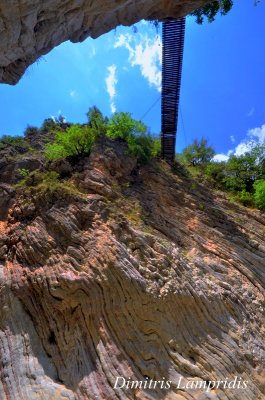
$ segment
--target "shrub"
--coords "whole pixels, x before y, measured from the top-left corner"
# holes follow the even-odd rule
[[[27,126],[26,130],[24,131],[24,135],[26,139],[31,138],[33,136],[37,135],[39,133],[39,129],[37,127],[31,126]]]
[[[75,124],[70,127],[64,132],[56,131],[55,140],[53,143],[48,143],[45,147],[45,155],[48,160],[57,160],[64,159],[71,156],[76,156],[80,157],[89,154],[91,148],[95,141],[96,137],[96,133],[94,129],[86,125],[82,126]]]
[[[59,175],[57,172],[53,171],[45,172],[41,172],[36,170],[25,174],[23,178],[17,185],[17,187],[36,187],[44,183],[48,184],[53,185],[56,183],[58,183],[58,179]]]
[[[18,172],[21,176],[22,177],[24,178],[28,176],[30,172],[28,169],[24,168],[20,168],[17,170]]]
[[[182,157],[183,161],[189,165],[197,166],[200,165],[204,165],[208,163],[212,159],[215,154],[215,153],[214,149],[210,146],[208,144],[207,140],[202,138],[200,141],[196,139],[194,141],[191,145],[187,146],[183,151]]]
[[[50,132],[58,127],[59,121],[53,118],[48,118],[44,120],[40,129],[46,132]]]
[[[264,210],[265,210],[265,180],[257,180],[254,184],[254,190],[255,188],[254,197],[255,204],[259,209]]]
[[[94,129],[100,134],[105,134],[106,132],[107,125],[108,121],[108,118],[103,116],[103,115],[99,109],[95,106],[91,107],[90,107],[88,113],[87,111],[88,122],[89,126]]]
[[[30,146],[28,142],[21,136],[16,136],[4,135],[0,140],[0,148],[4,148],[8,146],[11,146],[19,150],[20,149],[29,149]]]
[[[232,155],[229,159],[226,166],[226,175],[224,181],[227,189],[231,191],[237,192],[241,192],[243,190],[251,191],[254,182],[253,177],[253,167],[255,163],[255,160],[245,155],[238,156]]]
[[[114,114],[110,119],[107,126],[107,136],[114,139],[117,138],[121,138],[127,140],[130,136],[134,136],[146,133],[147,128],[141,121],[135,120],[132,118],[130,113],[120,112]]]
[[[129,113],[122,112],[118,113],[115,113],[109,121],[107,127],[107,136],[113,139],[120,138],[126,141],[128,145],[129,153],[135,156],[142,162],[148,162],[151,158],[160,154],[161,150],[160,140],[151,136],[151,134],[147,132],[147,127],[140,121],[133,119]]]
[[[226,166],[225,162],[220,162],[210,161],[205,167],[204,171],[206,175],[212,179],[218,188],[223,188],[223,183],[225,176],[225,166]]]
[[[59,175],[56,171],[41,172],[39,171],[34,171],[30,173],[15,186],[18,188],[23,188],[24,191],[34,192],[40,196],[45,195],[50,193],[51,194],[56,192],[62,195],[69,194],[74,194],[79,196],[83,195],[78,189],[72,182],[65,180],[60,182]]]
[[[128,145],[129,153],[137,157],[140,161],[145,163],[149,161],[152,157],[158,156],[161,150],[160,143],[161,142],[157,140],[159,139],[154,138],[149,134],[141,134],[137,135],[132,135],[128,136],[127,141]]]
[[[252,193],[248,192],[244,189],[238,194],[238,200],[245,206],[253,206],[254,202],[253,195]]]

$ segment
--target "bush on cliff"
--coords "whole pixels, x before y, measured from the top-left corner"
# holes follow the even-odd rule
[[[160,154],[160,140],[154,137],[147,131],[147,127],[140,121],[133,119],[129,113],[122,112],[116,113],[108,120],[96,106],[90,108],[87,114],[88,118],[88,124],[84,125],[75,124],[70,126],[64,131],[59,130],[55,132],[55,140],[45,146],[45,155],[47,160],[51,161],[64,159],[68,157],[82,157],[88,155],[95,141],[98,136],[105,135],[112,140],[119,139],[126,141],[129,153],[137,157],[140,162],[148,162],[151,158]],[[49,129],[55,129],[52,123]]]
[[[147,131],[147,127],[140,121],[136,120],[131,117],[130,113],[122,112],[116,112],[110,119],[107,126],[107,136],[112,139],[121,138],[127,141],[129,137],[145,134]]]
[[[160,140],[152,136],[148,131],[147,127],[140,121],[133,119],[129,113],[121,112],[119,113],[115,113],[109,121],[107,127],[107,137],[114,139],[120,138],[126,141],[128,145],[129,153],[135,156],[142,162],[148,162],[151,158],[159,155],[161,151]]]
[[[106,131],[108,122],[108,118],[104,116],[100,110],[95,106],[93,106],[89,108],[89,110],[86,115],[87,115],[88,121],[88,125],[92,128],[96,130],[98,134],[106,134]]]
[[[188,169],[193,176],[210,178],[210,182],[218,189],[230,192],[233,198],[246,206],[255,206],[264,210],[264,202],[265,160],[265,146],[258,144],[252,146],[249,151],[239,156],[231,155],[226,162],[217,162],[211,159],[215,153],[213,149],[207,145],[207,141],[203,139],[201,141],[195,140],[192,144],[185,148],[179,158]]]
[[[81,196],[83,195],[73,183],[69,180],[60,180],[59,174],[55,171],[49,171],[43,172],[35,170],[25,176],[16,186],[17,188],[30,193],[34,193],[40,196],[57,192],[63,195],[67,194],[71,194]]]
[[[97,135],[95,130],[87,125],[82,126],[77,124],[71,126],[64,132],[60,131],[56,132],[55,138],[54,142],[47,144],[45,148],[45,155],[48,160],[57,160],[64,159],[68,157],[73,156],[82,157],[89,154],[91,148],[95,141]]]
[[[257,145],[252,149],[248,152],[240,156],[232,155],[227,162],[225,166],[225,174],[224,183],[228,190],[233,191],[240,191],[245,190],[248,192],[253,192],[253,185],[256,180],[261,178],[264,174],[264,170],[262,158],[262,146]]]
[[[192,144],[186,147],[183,151],[181,158],[186,164],[196,166],[203,166],[210,162],[210,160],[214,157],[215,153],[214,149],[210,146],[209,145],[207,139],[201,138],[203,139],[199,140],[195,139]]]
[[[261,180],[257,180],[254,184],[254,188],[255,190],[254,195],[254,199],[256,207],[262,210],[265,210],[265,179]]]
[[[20,150],[22,150],[24,152],[26,152],[30,147],[29,143],[27,142],[23,136],[13,136],[5,135],[0,138],[0,149],[3,149],[9,146],[14,148],[19,151]]]

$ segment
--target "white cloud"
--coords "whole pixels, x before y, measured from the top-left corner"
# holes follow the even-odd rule
[[[235,142],[235,138],[232,134],[230,137],[231,142],[234,143]]]
[[[110,104],[111,112],[114,113],[116,112],[116,108],[115,104],[114,99],[116,95],[116,86],[118,82],[116,75],[116,69],[117,71],[116,65],[113,64],[113,65],[107,67],[108,74],[105,80],[107,91],[108,95],[109,93],[110,100]]]
[[[246,138],[239,143],[234,149],[228,151],[227,154],[218,154],[213,157],[213,160],[218,162],[223,161],[227,161],[230,155],[235,154],[233,155],[240,156],[251,150],[256,144],[265,145],[265,124],[260,127],[255,128],[251,129],[247,132]],[[229,138],[232,140],[232,137]]]
[[[217,154],[213,157],[213,161],[219,162],[226,161],[227,161],[229,157],[227,156],[229,155],[221,154]]]
[[[240,143],[236,146],[236,147],[233,153],[234,155],[239,156],[240,156],[251,150],[251,149],[253,146],[253,141],[244,141]]]
[[[120,35],[114,45],[114,48],[123,47],[127,49],[129,53],[129,57],[128,60],[131,66],[132,67],[139,66],[142,76],[147,79],[149,85],[155,87],[159,91],[161,91],[161,75],[162,53],[162,44],[161,37],[157,34],[155,38],[152,38],[146,34],[132,35],[128,33]]]
[[[251,150],[251,148],[257,144],[264,145],[265,145],[265,124],[260,127],[255,128],[251,129],[247,132],[247,138],[237,145],[234,151],[235,156],[239,156]]]
[[[255,111],[255,109],[253,106],[247,114],[248,117],[254,116],[253,115]]]
[[[56,116],[52,115],[50,115],[50,118],[55,122],[57,122],[59,117],[62,117],[63,118],[63,122],[66,122],[67,120],[67,119],[64,115],[63,117],[62,111],[60,108],[57,112],[57,115]]]
[[[259,144],[265,144],[265,124],[260,127],[254,128],[249,130],[248,133],[249,136],[258,140]]]
[[[71,90],[69,93],[70,97],[74,98],[75,96],[76,98],[77,92],[75,90]]]
[[[91,51],[90,56],[91,58],[95,57],[96,53],[96,49],[94,45],[91,46]]]

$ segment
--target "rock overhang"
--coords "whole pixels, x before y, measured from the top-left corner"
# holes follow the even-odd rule
[[[24,73],[28,66],[60,44],[68,40],[72,42],[81,42],[89,37],[96,38],[120,25],[129,26],[143,19],[154,20],[162,20],[169,17],[178,18],[186,15],[208,2],[207,0],[118,0],[114,1],[106,0],[89,1],[81,0],[49,0],[44,2],[39,0],[2,0],[0,7],[0,83],[5,83],[13,85],[17,83]]]

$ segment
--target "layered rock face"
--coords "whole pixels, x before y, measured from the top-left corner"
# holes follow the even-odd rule
[[[182,400],[186,399],[261,400],[265,395],[264,376],[265,343],[264,318],[264,257],[265,253],[264,226],[265,220],[261,213],[244,209],[227,201],[223,195],[194,182],[180,170],[172,170],[163,161],[140,167],[127,155],[124,143],[103,142],[96,145],[90,157],[72,178],[81,193],[62,189],[17,194],[16,203],[11,205],[8,217],[2,219],[0,226],[0,357],[1,363],[0,400],[31,399],[69,399],[88,400],[149,399]],[[212,388],[208,393],[202,389],[189,389],[187,384],[194,380],[209,381],[225,380],[232,381],[236,377],[247,382],[246,389]],[[153,388],[149,389],[114,386],[118,376],[137,381],[172,380],[170,389]],[[183,388],[177,388],[180,377]]]
[[[178,18],[208,2],[206,0],[114,0],[99,0],[95,1],[79,0],[51,0],[47,1],[35,0],[2,0],[0,6],[0,82],[15,84],[20,78],[27,67],[56,46],[65,41],[80,42],[90,36],[95,38],[109,31],[119,25],[124,25],[128,26],[142,19],[164,19],[170,17]]]

